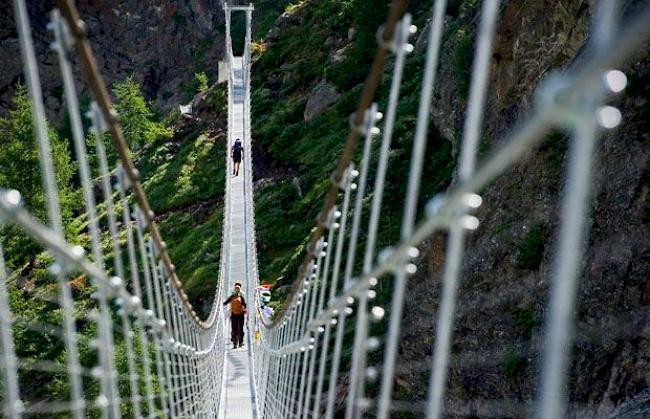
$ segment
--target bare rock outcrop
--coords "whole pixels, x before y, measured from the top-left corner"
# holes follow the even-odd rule
[[[336,89],[336,87],[323,79],[313,88],[309,96],[305,107],[304,116],[304,120],[308,121],[321,114],[326,111],[329,107],[339,99],[340,95]]]
[[[195,71],[199,68],[210,68],[209,64],[217,62],[223,56],[223,35],[214,29],[223,24],[223,13],[219,0],[178,0],[163,2],[143,2],[131,0],[116,2],[99,2],[88,0],[81,0],[76,2],[82,18],[87,24],[92,47],[103,75],[109,85],[131,76],[141,85],[145,98],[152,101],[156,108],[165,111],[186,99],[186,92],[192,85]],[[62,88],[59,71],[54,53],[48,49],[53,36],[46,28],[49,12],[54,6],[52,1],[27,2],[48,115],[56,120],[62,116]],[[16,82],[24,80],[17,35],[11,2],[3,2],[0,6],[0,54],[3,58],[0,68],[0,116],[5,116]],[[75,68],[79,87],[82,91],[82,97],[87,94],[79,69]]]

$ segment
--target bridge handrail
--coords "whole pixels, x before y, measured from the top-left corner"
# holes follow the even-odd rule
[[[298,271],[296,278],[292,283],[291,290],[285,301],[285,306],[289,306],[294,303],[297,293],[301,289],[303,277],[315,253],[316,243],[321,239],[326,226],[329,215],[335,203],[344,174],[350,163],[357,145],[360,133],[358,128],[364,124],[365,112],[371,105],[380,82],[387,57],[389,52],[394,30],[406,7],[406,0],[393,0],[387,20],[379,34],[380,42],[378,46],[368,75],[364,84],[357,109],[352,118],[346,142],[341,156],[338,161],[335,171],[331,175],[331,185],[325,197],[323,206],[317,218],[317,225],[310,235],[310,239],[306,247],[306,253]],[[276,328],[283,322],[287,311],[283,311],[270,322],[262,321],[265,328]]]

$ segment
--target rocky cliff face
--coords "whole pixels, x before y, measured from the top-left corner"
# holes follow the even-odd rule
[[[223,12],[220,0],[191,0],[144,2],[136,1],[99,1],[79,0],[76,4],[89,29],[89,36],[102,73],[109,84],[131,76],[142,86],[145,97],[153,102],[155,107],[163,111],[192,97],[194,72],[203,71],[216,76],[216,63],[223,55]],[[61,111],[62,88],[56,56],[47,48],[53,36],[46,28],[49,12],[53,6],[53,1],[27,1],[47,108],[51,115],[59,118]],[[23,79],[21,58],[11,2],[3,2],[0,8],[0,115],[4,115],[13,92],[15,83]]]
[[[527,408],[513,401],[528,403],[538,395],[540,351],[544,343],[542,327],[547,308],[551,265],[558,229],[559,208],[563,195],[566,152],[571,140],[556,132],[527,161],[517,165],[482,193],[485,204],[478,214],[482,226],[469,240],[462,271],[447,402],[448,412],[457,417],[498,413],[498,417],[524,417]],[[617,405],[646,403],[650,379],[650,288],[648,284],[650,252],[648,210],[650,151],[648,147],[648,77],[650,73],[649,48],[644,48],[624,68],[631,82],[624,97],[616,102],[627,119],[619,130],[608,132],[598,141],[589,235],[576,307],[577,327],[569,387],[571,417],[584,418],[614,417]],[[577,61],[587,38],[591,1],[550,1],[507,1],[502,11],[492,63],[490,92],[481,147],[483,156],[517,119],[530,111],[535,86],[554,69]],[[440,292],[440,281],[445,255],[445,236],[435,236],[422,246],[426,251],[419,264],[423,271],[410,282],[412,295],[404,321],[406,335],[400,349],[403,387],[421,398],[426,395],[426,384],[418,377],[427,366],[411,362],[430,356]],[[454,67],[453,47],[443,55],[432,120],[449,141],[459,142],[464,112],[463,81]],[[475,29],[475,12],[458,18],[470,37]],[[626,6],[626,17],[632,16],[645,1],[629,1]],[[617,417],[642,417],[638,406]]]

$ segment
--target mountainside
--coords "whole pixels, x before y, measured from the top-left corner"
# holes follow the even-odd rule
[[[290,287],[343,145],[375,48],[375,33],[387,14],[389,1],[370,0],[255,0],[252,95],[256,222],[261,282],[273,283],[276,308]],[[199,123],[183,123],[173,111],[197,94],[195,73],[205,72],[212,85],[223,53],[223,13],[219,0],[186,0],[157,2],[77,0],[102,72],[111,86],[131,76],[154,111],[147,116],[161,131],[134,153],[134,160],[178,273],[192,302],[203,316],[210,308],[218,276],[225,176],[226,121],[224,88],[214,85],[197,96]],[[566,134],[559,131],[549,135],[541,147],[481,192],[485,202],[477,214],[482,226],[469,236],[463,263],[446,405],[449,417],[524,417],[538,393],[540,352],[551,268],[569,144]],[[569,387],[571,418],[634,418],[650,398],[650,146],[650,46],[646,45],[623,69],[629,78],[626,94],[613,103],[624,113],[623,125],[598,140],[589,236],[577,306],[577,329]],[[490,87],[478,161],[487,156],[519,118],[525,117],[534,105],[535,89],[552,71],[579,61],[588,37],[593,0],[503,0],[491,64]],[[466,106],[480,0],[449,0],[438,77],[435,89],[418,212],[421,217],[427,201],[456,183],[456,163]],[[399,401],[423,401],[426,395],[446,244],[446,234],[436,234],[421,244],[417,272],[409,281],[398,360],[394,398]],[[419,97],[432,0],[410,0],[408,8],[419,30],[412,40],[415,49],[407,61],[386,184],[386,194],[377,246],[378,251],[397,242]],[[52,280],[46,269],[51,260],[42,253],[30,253],[11,267],[12,309],[25,317],[48,321],[54,311],[41,295]],[[51,1],[28,1],[49,117],[66,144],[62,89],[55,55],[47,49],[52,37],[45,27]],[[7,118],[22,67],[10,1],[0,5],[0,117]],[[61,344],[21,330],[17,338],[18,355],[27,359],[47,352],[60,362],[64,350]],[[65,385],[31,372],[20,378],[34,383],[35,397],[66,394]],[[85,297],[79,305],[79,324],[84,327],[82,314],[92,308],[91,285],[77,277],[73,290]],[[71,235],[87,245],[85,217],[80,208],[71,208]],[[389,60],[376,98],[380,109],[385,111],[393,61]],[[390,300],[393,283],[382,278],[377,288],[377,305]],[[626,19],[650,0],[624,0]],[[348,354],[342,360],[339,394],[346,395]],[[233,20],[233,37],[242,39],[242,20]],[[369,366],[381,365],[382,352],[370,353]],[[377,323],[371,333],[383,336],[386,323]],[[78,193],[77,179],[69,177],[70,194]],[[83,348],[94,331],[81,329]],[[368,397],[376,396],[377,385],[368,382]],[[372,161],[377,161],[378,141],[373,144]],[[87,108],[89,95],[82,93],[82,107]],[[127,371],[122,357],[119,372]],[[345,339],[354,333],[350,324]],[[395,417],[418,416],[406,412]],[[107,248],[107,265],[113,256]]]
[[[289,7],[259,44],[253,72],[253,134],[256,147],[256,212],[261,281],[276,282],[279,296],[293,279],[305,244],[345,138],[349,114],[354,110],[374,46],[374,32],[386,13],[385,5],[363,0],[326,2],[304,1]],[[451,416],[522,417],[522,402],[528,403],[537,396],[539,355],[543,337],[541,328],[547,305],[549,273],[557,233],[558,209],[564,184],[568,138],[556,131],[524,162],[517,165],[483,192],[484,204],[478,214],[482,227],[470,236],[463,264],[447,404]],[[578,327],[569,389],[572,417],[609,417],[645,400],[650,387],[650,290],[647,280],[650,275],[649,211],[648,82],[650,71],[648,46],[623,67],[630,81],[624,98],[615,101],[625,117],[621,128],[604,134],[597,147],[592,217],[576,314]],[[580,59],[588,34],[593,2],[566,0],[503,1],[491,69],[491,79],[479,159],[486,156],[518,118],[524,117],[533,105],[536,86],[553,71]],[[425,201],[455,182],[455,164],[464,116],[480,1],[449,1],[425,161],[420,212]],[[417,274],[411,277],[403,322],[396,390],[397,400],[421,400],[426,397],[427,381],[445,254],[445,234],[437,234],[421,245]],[[387,195],[378,248],[395,242],[404,192],[402,181],[408,167],[431,1],[410,1],[409,7],[419,28],[415,53],[408,59],[387,183]],[[381,109],[385,109],[390,63],[377,98]],[[626,1],[625,19],[648,1]],[[390,296],[392,284],[379,282],[378,293]],[[372,363],[381,364],[381,355],[372,354]],[[636,407],[619,417],[633,417]],[[341,392],[348,377],[342,374]]]
[[[219,0],[188,0],[159,2],[121,1],[91,1],[83,0],[75,2],[88,28],[90,40],[100,68],[109,86],[132,75],[141,88],[146,99],[153,101],[159,111],[166,111],[180,103],[187,102],[193,95],[194,72],[206,71],[211,78],[216,78],[218,60],[223,57],[224,33],[223,9]],[[63,90],[55,54],[47,48],[53,40],[53,34],[47,30],[48,13],[55,6],[52,0],[27,1],[28,11],[32,19],[33,35],[45,97],[46,109],[59,120],[61,111],[58,102],[62,98]],[[0,64],[0,116],[4,115],[14,90],[15,83],[22,79],[22,64],[17,33],[13,19],[14,15],[11,2],[3,2],[0,6],[0,55],[4,58]]]

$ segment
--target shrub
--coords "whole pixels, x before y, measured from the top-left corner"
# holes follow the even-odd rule
[[[202,93],[207,91],[209,87],[208,84],[208,78],[205,72],[197,72],[199,73],[195,73],[194,78],[195,83],[196,91]]]
[[[331,80],[341,89],[348,89],[363,81],[367,74],[376,50],[376,34],[379,27],[384,21],[388,11],[388,3],[371,0],[353,0],[346,10],[352,14],[353,26],[356,32],[354,41],[346,53],[346,58],[341,62],[329,68],[325,76]]]
[[[451,57],[452,71],[460,97],[466,100],[469,89],[473,47],[473,39],[464,28],[457,30],[455,35],[456,41],[456,46]]]
[[[525,338],[529,339],[532,335],[533,330],[540,325],[540,321],[536,316],[534,310],[529,307],[527,308],[513,308],[512,315],[514,320],[518,328],[522,333]]]
[[[262,40],[256,40],[258,41],[253,41],[251,47],[251,54],[253,58],[259,57],[261,55],[266,51],[266,43]]]
[[[227,111],[227,88],[226,84],[222,84],[213,86],[209,91],[206,99],[208,103],[216,113],[225,114]]]
[[[174,21],[180,26],[182,27],[186,27],[187,25],[187,18],[184,16],[178,13],[175,13],[173,17]]]
[[[516,264],[520,269],[529,270],[534,270],[538,269],[543,259],[544,249],[548,232],[548,228],[544,223],[539,223],[532,226],[518,247],[516,257]]]
[[[520,373],[526,366],[526,362],[525,358],[521,357],[518,352],[516,347],[511,344],[506,350],[504,358],[504,368],[506,376],[511,380],[515,380]]]

